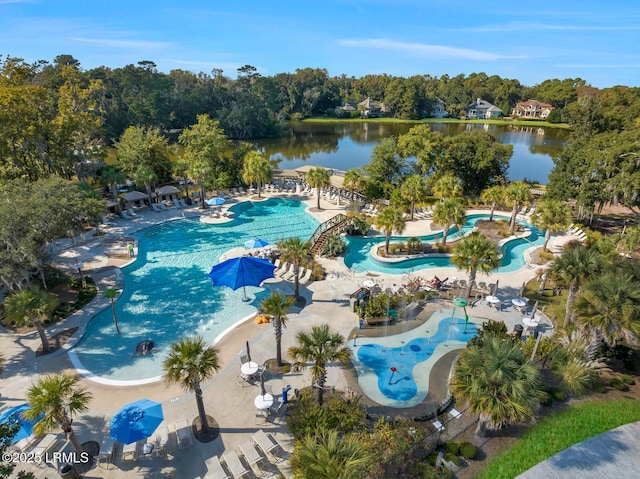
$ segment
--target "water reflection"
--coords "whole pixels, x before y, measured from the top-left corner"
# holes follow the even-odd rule
[[[373,148],[385,137],[402,135],[415,125],[408,123],[319,123],[291,122],[288,134],[279,138],[266,139],[257,141],[258,146],[263,148],[271,160],[280,159],[279,168],[296,168],[305,164],[318,165],[343,170],[363,166],[369,162]],[[512,180],[528,179],[546,183],[548,174],[553,166],[552,158],[564,148],[569,134],[565,129],[462,123],[430,123],[431,129],[449,136],[476,129],[483,129],[496,137],[500,142],[512,144],[515,148],[508,172],[508,178]]]

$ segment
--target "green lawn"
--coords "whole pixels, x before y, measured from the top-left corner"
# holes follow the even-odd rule
[[[625,424],[640,421],[640,401],[629,399],[619,399],[611,401],[586,402],[577,404],[561,411],[545,417],[532,427],[509,449],[504,451],[477,476],[480,479],[511,479],[524,472],[540,462],[573,445],[592,437]]]
[[[434,118],[430,118],[418,120],[409,120],[394,118],[366,118],[368,119],[352,118],[314,117],[301,120],[305,122],[316,123],[410,123],[459,123],[509,125],[520,126],[527,126],[568,129],[569,125],[564,123],[560,124],[554,124],[544,121],[527,120],[493,119],[485,119],[463,120],[451,118],[446,118],[440,119]]]

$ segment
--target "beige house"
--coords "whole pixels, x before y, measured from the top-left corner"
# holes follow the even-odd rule
[[[375,117],[380,116],[383,114],[389,113],[389,109],[381,101],[373,100],[369,97],[363,101],[359,103],[357,107],[363,117]]]
[[[511,112],[512,116],[544,119],[548,117],[553,108],[553,105],[535,100],[526,100],[528,101],[518,102]]]

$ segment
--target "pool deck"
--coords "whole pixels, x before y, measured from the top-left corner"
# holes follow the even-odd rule
[[[118,453],[114,464],[108,469],[102,465],[89,471],[85,477],[122,478],[193,478],[206,476],[205,459],[234,449],[261,428],[270,433],[286,451],[292,450],[292,438],[282,423],[256,423],[254,399],[259,392],[259,386],[240,387],[236,382],[240,366],[240,355],[244,353],[245,341],[249,340],[252,358],[259,363],[275,356],[275,339],[270,325],[259,325],[249,320],[234,329],[216,345],[220,352],[221,368],[214,378],[203,385],[206,411],[219,422],[220,434],[212,443],[202,444],[194,440],[193,446],[183,449],[171,448],[167,458],[140,459],[133,461],[123,461]],[[133,220],[115,219],[103,236],[79,238],[75,246],[69,239],[58,241],[50,247],[50,254],[53,260],[77,273],[77,261],[85,272],[93,277],[101,291],[114,286],[121,286],[123,279],[118,267],[130,261],[125,248],[127,240],[134,231],[162,222],[202,214],[196,207],[180,210],[173,208],[162,212],[140,211]],[[383,288],[398,286],[402,281],[400,275],[353,273],[345,268],[343,261],[321,258],[321,262],[327,273],[327,280],[301,285],[301,294],[307,299],[307,306],[290,314],[282,340],[283,351],[293,344],[296,332],[327,322],[349,340],[357,330],[357,319],[350,306],[349,295],[360,287],[365,279],[372,279]],[[93,395],[89,412],[74,420],[74,428],[81,442],[101,439],[108,431],[108,421],[124,404],[144,397],[162,402],[166,425],[171,426],[180,419],[192,420],[198,415],[193,395],[161,382],[150,384],[120,387],[108,386],[84,379],[83,383]],[[40,375],[69,369],[73,370],[65,349],[44,357],[36,358],[34,354],[40,343],[37,333],[21,335],[2,330],[0,344],[6,360],[4,373],[0,379],[1,402],[3,407],[24,403],[27,390]],[[494,282],[500,279],[500,297],[516,297],[521,285],[535,275],[535,270],[524,268],[515,272],[479,276],[478,281]],[[89,319],[110,304],[100,293],[87,307],[48,329],[48,336],[73,327],[79,327],[78,337]],[[510,331],[523,318],[509,307],[499,313],[482,302],[470,310],[472,316],[503,320]],[[292,389],[307,387],[311,382],[309,372],[270,377],[267,383],[277,395],[285,385],[291,385]],[[328,369],[328,384],[339,389],[355,389],[352,371],[331,365]],[[322,210],[316,210],[316,198],[287,195],[307,203],[310,212],[321,222],[345,210],[339,207],[321,200]],[[270,463],[266,465],[267,477],[292,476],[288,461],[277,464]],[[429,220],[417,220],[408,223],[404,235],[410,236],[430,231]],[[429,278],[435,275],[442,277],[466,276],[454,268],[435,268],[419,272]],[[33,472],[39,479],[56,474],[51,466],[43,468],[22,464],[18,467]],[[551,245],[552,250],[558,251],[562,244],[572,238],[554,235]],[[277,281],[266,286],[291,292],[292,284]],[[224,205],[223,211],[237,202],[247,200],[246,196],[232,199]],[[223,218],[208,218],[213,222],[228,220]]]

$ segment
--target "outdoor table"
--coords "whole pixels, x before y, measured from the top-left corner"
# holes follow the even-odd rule
[[[272,395],[268,393],[264,395],[261,394],[255,397],[254,403],[255,407],[259,410],[267,410],[273,405],[274,399]]]
[[[259,368],[258,364],[252,361],[248,361],[250,362],[246,362],[241,365],[241,370],[242,374],[247,376],[251,376],[257,373]]]
[[[502,301],[496,296],[488,295],[490,296],[486,296],[486,300],[490,307],[491,307],[500,303]]]
[[[539,324],[538,318],[534,319],[533,319],[529,317],[524,317],[522,320],[523,324],[528,328],[536,328]]]
[[[522,298],[515,298],[511,300],[511,302],[514,306],[517,309],[521,311],[527,304],[527,301]]]
[[[372,280],[368,279],[363,282],[364,287],[369,288],[371,288],[375,286],[375,282]]]

